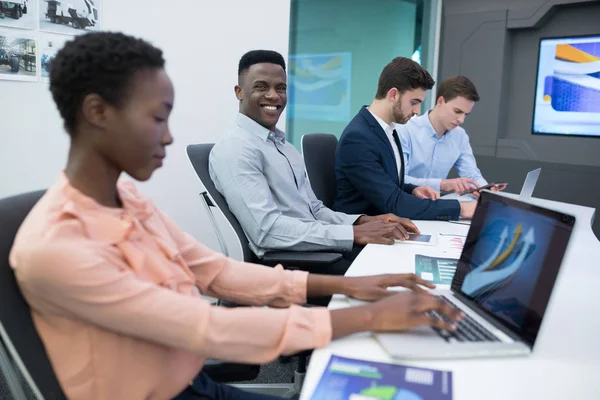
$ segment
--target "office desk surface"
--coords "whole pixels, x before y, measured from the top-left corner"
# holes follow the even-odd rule
[[[491,400],[522,399],[600,399],[600,243],[593,233],[591,227],[595,210],[591,208],[533,198],[529,202],[568,213],[577,216],[575,228],[553,291],[551,299],[532,354],[526,357],[422,361],[392,359],[376,340],[371,333],[361,333],[334,341],[328,346],[313,353],[304,384],[301,400],[309,399],[331,354],[375,361],[387,362],[453,371],[453,398],[458,400],[481,399]],[[368,245],[360,254],[347,272],[347,276],[359,276],[397,272],[414,272],[414,254],[422,254],[436,256],[445,256],[437,247],[405,244],[396,244],[392,246]],[[467,233],[469,226],[436,221],[414,221],[423,233]],[[350,306],[349,300],[342,296],[335,296],[329,306],[330,310]]]

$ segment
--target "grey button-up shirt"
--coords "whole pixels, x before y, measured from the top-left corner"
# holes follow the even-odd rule
[[[239,221],[248,238],[251,249],[260,257],[267,251],[274,250],[314,251],[319,250],[351,250],[354,241],[352,225],[361,215],[349,215],[328,209],[316,197],[305,175],[305,167],[302,156],[294,146],[285,140],[285,134],[280,130],[270,131],[243,114],[238,114],[236,127],[232,133],[214,146],[209,159],[209,169],[211,177],[217,189],[226,199],[232,212]]]

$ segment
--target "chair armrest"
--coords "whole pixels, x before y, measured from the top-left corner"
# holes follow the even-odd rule
[[[260,369],[260,365],[244,364],[217,361],[215,360],[207,360],[202,370],[204,372],[212,379],[217,382],[224,383],[254,380],[259,375]]]
[[[329,265],[334,263],[342,259],[342,255],[340,253],[318,252],[272,251],[264,254],[261,262],[267,265],[272,265],[281,264],[285,267],[289,266],[292,267],[305,267]]]

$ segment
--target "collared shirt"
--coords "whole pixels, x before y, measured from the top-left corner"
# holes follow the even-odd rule
[[[123,208],[105,208],[71,186],[66,176],[62,175],[35,206],[19,229],[10,257],[19,286],[31,309],[32,316],[60,383],[68,398],[77,400],[152,399],[172,398],[182,391],[199,372],[207,358],[257,363],[269,362],[279,355],[326,345],[331,339],[331,323],[329,313],[325,308],[305,308],[294,305],[287,309],[245,308],[228,309],[210,305],[200,294],[236,301],[249,305],[282,307],[306,302],[307,273],[237,262],[207,248],[182,231],[149,200],[139,193],[130,182],[120,182],[118,188]]]
[[[397,128],[403,150],[405,165],[405,182],[420,186],[429,186],[439,192],[441,180],[446,179],[451,169],[455,167],[459,176],[474,179],[480,187],[487,184],[477,166],[467,133],[462,127],[457,127],[445,133],[442,137],[438,136],[429,119],[429,112],[422,115],[411,118],[408,123]]]
[[[232,212],[239,221],[249,240],[250,249],[260,257],[270,250],[316,251],[321,250],[351,250],[354,239],[352,224],[358,219],[360,215],[349,215],[333,211],[324,206],[316,197],[305,174],[305,166],[302,156],[291,143],[285,140],[285,134],[277,128],[273,133],[245,115],[238,114],[237,126],[230,135],[214,146],[209,159],[209,169],[211,177],[218,191],[225,197]]]
[[[396,143],[393,137],[393,132],[396,127],[396,125],[393,121],[392,124],[388,124],[383,120],[372,112],[371,110],[367,108],[372,115],[380,125],[385,133],[392,147],[394,153],[397,169],[399,172],[399,174],[402,173],[401,168],[400,152]]]

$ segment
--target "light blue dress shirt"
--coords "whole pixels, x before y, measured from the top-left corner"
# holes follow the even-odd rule
[[[477,166],[467,134],[463,128],[459,126],[445,133],[442,137],[438,136],[429,119],[428,112],[423,115],[411,118],[408,123],[403,125],[397,124],[396,128],[401,142],[405,164],[405,182],[419,186],[429,186],[440,192],[440,184],[442,180],[446,179],[451,169],[455,167],[459,176],[474,179],[480,187],[487,184]]]
[[[314,251],[323,250],[349,251],[353,248],[354,238],[352,225],[361,215],[349,215],[328,209],[316,197],[306,177],[303,158],[299,151],[285,139],[285,134],[280,130],[270,131],[243,114],[238,114],[236,127],[232,133],[214,146],[209,158],[209,172],[218,191],[225,197],[232,212],[239,221],[249,241],[250,247],[255,254],[260,257],[267,251],[274,250]]]

